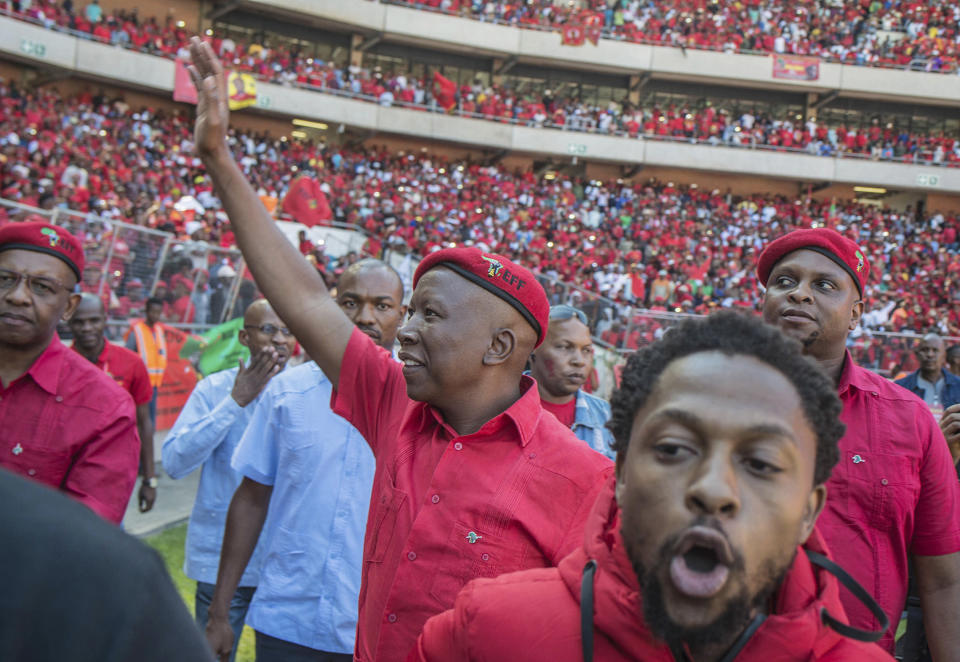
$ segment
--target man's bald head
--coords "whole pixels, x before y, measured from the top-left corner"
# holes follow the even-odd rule
[[[363,276],[381,273],[390,281],[393,289],[392,293],[398,302],[402,301],[404,294],[404,288],[402,279],[397,271],[390,264],[374,258],[365,258],[348,266],[341,274],[337,281],[337,292],[346,286],[348,287],[354,283],[356,279]]]
[[[238,332],[238,338],[241,344],[249,348],[252,357],[271,347],[275,350],[279,358],[279,363],[281,370],[291,355],[296,344],[296,340],[276,313],[266,299],[258,299],[249,305],[245,312],[243,328]]]
[[[915,351],[920,364],[919,372],[921,377],[934,384],[939,380],[946,361],[945,345],[942,338],[938,334],[930,333],[925,335],[917,345]]]
[[[104,315],[106,314],[105,308],[102,299],[93,293],[85,292],[80,294],[80,301],[74,314],[77,315],[82,312],[93,313]]]
[[[95,359],[103,349],[104,333],[106,326],[106,312],[102,299],[94,294],[90,293],[82,293],[79,297],[79,302],[68,323],[72,334],[75,347],[90,358]]]
[[[275,314],[267,299],[258,299],[251,303],[247,308],[244,315],[244,326],[258,326],[263,323],[263,318],[271,314]]]

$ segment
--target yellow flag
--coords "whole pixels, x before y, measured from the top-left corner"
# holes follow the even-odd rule
[[[244,73],[230,72],[228,79],[229,107],[231,111],[244,108],[255,105],[257,96],[256,81],[253,76]]]

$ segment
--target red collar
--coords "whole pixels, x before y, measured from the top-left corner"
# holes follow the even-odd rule
[[[539,393],[533,378],[527,375],[522,375],[520,385],[522,396],[505,411],[483,424],[480,429],[470,435],[464,435],[464,437],[488,437],[499,436],[496,432],[506,424],[512,424],[516,429],[521,447],[528,444],[536,430],[542,410]],[[448,433],[451,438],[462,437],[445,422],[442,415],[438,410],[426,403],[418,403],[420,407],[419,431],[423,432],[431,419]]]
[[[66,347],[55,333],[48,346],[34,362],[25,374],[30,376],[39,387],[51,394],[56,394],[58,383],[65,352],[68,351]]]

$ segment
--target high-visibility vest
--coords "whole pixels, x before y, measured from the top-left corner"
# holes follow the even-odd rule
[[[167,348],[162,324],[157,323],[152,330],[146,323],[141,321],[136,323],[133,328],[139,354],[147,369],[151,386],[157,388],[161,386],[167,363]]]

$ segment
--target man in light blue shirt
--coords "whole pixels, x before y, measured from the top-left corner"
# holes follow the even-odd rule
[[[236,647],[226,617],[228,600],[258,540],[262,555],[260,581],[246,620],[255,629],[257,662],[350,661],[354,650],[361,576],[363,542],[375,466],[373,454],[365,440],[350,424],[330,411],[332,384],[313,362],[282,374],[265,389],[233,457],[232,467],[244,476],[230,506],[217,583],[211,604],[207,640],[220,659]],[[388,352],[392,348],[404,313],[402,282],[395,271],[378,260],[363,260],[347,268],[338,281],[337,302],[354,324]]]
[[[102,9],[99,4],[99,0],[92,0],[92,2],[85,7],[85,14],[88,21],[93,24],[99,23],[102,17]]]
[[[586,315],[583,311],[568,305],[551,306],[548,331],[543,344],[530,356],[530,374],[536,379],[543,408],[555,416],[572,430],[576,436],[595,450],[610,458],[616,459],[611,447],[613,436],[606,424],[611,415],[610,404],[606,401],[581,390],[593,369],[594,348]]]
[[[257,400],[265,386],[285,365],[295,345],[295,339],[266,301],[258,300],[249,306],[244,317],[244,327],[238,333],[239,341],[250,349],[251,357],[247,365],[212,374],[197,384],[162,447],[163,467],[171,477],[178,480],[202,466],[197,496],[187,530],[184,571],[187,576],[197,581],[195,601],[197,622],[202,629],[206,629],[208,609],[216,580],[227,512],[232,497],[242,478],[230,465],[231,457],[245,430]],[[258,580],[260,559],[255,557],[245,571],[232,598],[229,620],[238,638],[242,629],[245,615]]]

